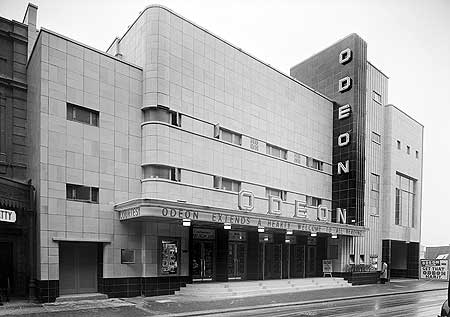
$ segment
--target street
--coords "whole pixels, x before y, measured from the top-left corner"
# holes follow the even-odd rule
[[[411,316],[424,317],[437,316],[440,312],[440,308],[446,297],[446,291],[441,290],[437,291],[385,296],[362,299],[353,299],[315,304],[299,305],[292,305],[281,307],[254,309],[230,313],[216,314],[216,316],[340,316],[345,317],[356,316],[360,317],[365,316],[381,316],[385,317],[394,316]]]
[[[167,296],[123,298],[113,298],[102,300],[88,300],[48,303],[42,304],[21,302],[13,303],[0,307],[0,316],[32,316],[36,317],[53,316],[109,316],[212,316],[359,316],[437,316],[440,312],[440,308],[447,295],[447,283],[436,281],[408,280],[396,280],[385,285],[381,284],[359,286],[337,289],[325,289],[292,293],[266,294],[259,296],[222,299],[212,299],[208,296],[185,296],[181,295]]]

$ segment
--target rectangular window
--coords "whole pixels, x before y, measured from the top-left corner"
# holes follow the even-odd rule
[[[372,131],[372,141],[376,143],[381,144],[381,136],[377,133]]]
[[[415,194],[416,180],[402,174],[397,173],[397,182],[395,191],[396,195],[395,202],[395,225],[403,225],[407,226],[414,227],[416,222],[415,219]]]
[[[222,128],[220,128],[220,139],[224,140],[224,141],[238,145],[241,145],[242,135]]]
[[[407,146],[407,153],[409,156],[410,152],[410,146]]]
[[[379,213],[379,202],[380,182],[380,176],[375,174],[371,174],[370,185],[371,185],[370,204],[370,209],[372,214],[374,214],[378,215]]]
[[[5,161],[6,157],[5,153],[7,152],[6,147],[6,130],[7,132],[6,123],[6,98],[2,95],[0,93],[0,161]]]
[[[161,239],[160,248],[161,246],[160,255],[160,271],[161,275],[178,275],[179,259],[179,248],[178,244],[179,244],[177,239],[173,239],[167,238],[169,239]]]
[[[173,167],[158,165],[146,165],[148,166],[144,166],[144,178],[159,178],[166,179],[174,181],[181,181],[181,170],[182,169]]]
[[[150,107],[145,109],[144,112],[144,121],[156,121],[163,122],[176,126],[180,127],[181,125],[181,120],[182,116],[179,112],[172,111],[165,107],[157,106],[159,107]]]
[[[320,161],[312,158],[310,157],[308,157],[307,162],[308,167],[310,167],[318,170],[323,171],[323,162]]]
[[[399,149],[400,151],[401,147],[401,143],[398,139],[397,142],[397,149]]]
[[[360,264],[364,264],[365,262],[365,255],[364,254],[360,254]]]
[[[266,197],[273,196],[279,197],[281,200],[286,201],[287,193],[287,192],[282,190],[271,188],[266,187]]]
[[[322,199],[320,198],[315,197],[311,196],[306,196],[307,205],[316,207],[322,204]]]
[[[395,224],[397,225],[401,225],[401,200],[400,193],[401,193],[400,189],[396,188],[395,191]]]
[[[98,127],[99,119],[99,112],[91,109],[86,108],[69,103],[67,103],[67,120],[80,122],[86,124]]]
[[[372,91],[372,99],[376,102],[380,104],[382,103],[381,95],[375,91]]]
[[[266,154],[276,157],[284,159],[287,159],[287,150],[275,146],[270,144],[266,144]]]
[[[415,151],[416,160],[417,159],[419,159],[419,151]]]
[[[234,180],[218,176],[214,176],[214,188],[219,189],[236,192],[239,192],[241,187],[241,182]]]
[[[69,200],[76,200],[86,202],[98,203],[98,197],[99,189],[95,187],[89,187],[80,185],[70,184],[66,184],[66,198]]]

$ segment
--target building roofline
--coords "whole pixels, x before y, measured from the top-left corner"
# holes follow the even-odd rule
[[[361,38],[357,33],[352,33],[348,35],[339,40],[335,41],[333,44],[329,45],[323,49],[312,55],[300,62],[291,67],[290,70],[291,70],[296,67],[308,60],[332,47],[338,43],[352,36],[357,36]]]
[[[286,74],[267,63],[266,63],[243,50],[202,27],[193,22],[177,13],[166,7],[158,4],[153,4],[148,6],[144,9],[130,26],[120,39],[124,38],[128,32],[134,25],[137,21],[144,13],[147,10],[151,8],[159,8],[165,10],[174,15],[189,23],[195,27],[205,32],[219,40],[244,54],[262,64],[266,66],[283,76],[311,91],[331,102],[335,101],[309,86],[301,82],[287,74]],[[115,40],[111,44],[108,48],[107,51],[111,48]]]
[[[27,63],[27,68],[28,66],[29,61],[30,61],[35,49],[36,45],[41,34],[43,32],[59,37],[65,40],[81,46],[88,49],[112,59],[117,60],[115,61],[121,62],[137,69],[142,70],[142,67],[126,61],[122,60],[103,51],[92,47],[77,41],[65,36],[50,30],[43,28],[41,28],[35,42],[31,53]]]
[[[4,20],[6,23],[6,21],[10,23],[17,24],[23,27],[28,27],[28,25],[24,23],[13,19],[9,19],[5,17],[1,16],[0,15],[0,20]]]
[[[369,61],[366,62],[378,71],[378,72],[388,79],[389,79],[389,77],[373,64]]]
[[[399,108],[396,106],[392,104],[386,104],[385,107],[392,107],[394,108],[412,120],[418,124],[423,128],[424,128],[424,125],[415,119],[404,111]]]

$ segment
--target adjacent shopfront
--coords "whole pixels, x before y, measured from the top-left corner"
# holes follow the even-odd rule
[[[30,185],[0,177],[0,273],[7,282],[8,292],[10,297],[34,297],[35,257],[35,247],[34,243],[35,225],[34,219],[35,215],[32,202],[33,193]]]

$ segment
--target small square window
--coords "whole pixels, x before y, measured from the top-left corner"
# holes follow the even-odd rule
[[[134,264],[135,262],[135,251],[130,249],[121,249],[121,264]]]
[[[372,99],[376,102],[380,104],[382,103],[382,98],[380,94],[375,91],[372,91]]]
[[[372,131],[372,141],[376,143],[381,144],[381,136],[377,133]]]

